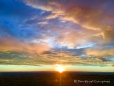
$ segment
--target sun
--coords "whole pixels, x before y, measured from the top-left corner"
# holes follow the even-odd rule
[[[56,70],[57,71],[61,73],[66,70],[64,68],[64,67],[60,65],[57,65]]]
[[[57,68],[60,73],[64,72],[63,71],[63,68],[64,67],[60,66]]]

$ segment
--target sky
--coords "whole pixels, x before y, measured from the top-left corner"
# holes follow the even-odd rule
[[[66,71],[78,71],[101,72],[114,72],[114,4],[114,0],[0,0],[0,72],[21,71],[54,71],[57,65],[62,65]]]

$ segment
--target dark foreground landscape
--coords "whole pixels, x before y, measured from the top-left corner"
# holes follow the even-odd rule
[[[9,72],[11,73],[7,72],[9,73],[0,73],[0,86],[114,86],[114,73],[97,73],[81,72],[65,72],[61,73],[61,76],[60,76],[60,73],[56,72]],[[61,77],[61,81],[60,83],[60,78]]]

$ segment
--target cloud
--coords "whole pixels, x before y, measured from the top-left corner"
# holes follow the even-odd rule
[[[109,64],[109,65],[114,67],[114,63],[113,63]]]
[[[113,54],[114,50],[113,48],[111,49],[101,49],[97,48],[99,49],[95,48],[97,49],[89,48],[91,49],[86,49],[85,52],[88,56],[92,55],[93,56],[105,56],[109,55],[114,56],[114,52]]]
[[[114,18],[112,15],[114,14],[113,6],[112,3],[114,3],[112,0],[111,1],[105,0],[101,1],[97,0],[87,0],[86,2],[83,0],[77,1],[79,0],[69,0],[71,1],[65,0],[33,0],[35,1],[31,0],[24,0],[24,1],[26,4],[35,8],[41,9],[47,11],[51,11],[52,13],[51,15],[47,17],[47,19],[51,19],[59,17],[60,21],[61,20],[71,21],[80,25],[83,27],[96,31],[98,31],[97,35],[98,34],[101,34],[102,38],[104,38],[103,40],[109,41],[109,43],[112,39],[113,41],[114,30],[112,29],[111,31],[107,30],[108,27],[112,27],[112,28],[114,27],[112,22],[114,22],[113,18]],[[95,35],[94,33],[93,35]]]
[[[112,66],[108,64],[111,64],[112,62],[110,59],[110,57],[104,58],[100,57],[102,58],[98,57],[97,58],[93,57],[90,57],[82,58],[79,56],[73,56],[73,53],[65,52],[65,51],[62,53],[61,53],[58,51],[47,51],[46,53],[46,50],[43,54],[35,53],[37,54],[27,52],[23,52],[11,51],[1,51],[0,54],[0,64],[9,65],[32,65],[36,66],[43,65],[52,65],[57,64],[70,65],[74,65],[89,66],[108,66],[106,65]]]
[[[37,24],[48,24],[48,22],[40,22]]]
[[[6,38],[0,37],[0,51],[12,51],[25,52],[38,53],[43,53],[41,52],[46,51],[50,49],[50,45],[49,47],[48,43],[44,42],[34,43],[28,43],[16,40],[16,39],[9,37]]]
[[[80,41],[78,44],[79,38],[80,40],[83,36],[80,34],[76,32],[70,31],[69,32],[65,31],[67,32],[63,31],[62,35],[61,35],[56,39],[55,40],[56,43],[61,43],[65,44],[69,47],[75,47],[75,46],[83,44],[83,42],[81,43]],[[77,42],[77,40],[78,40],[78,41]]]
[[[58,17],[60,15],[58,14],[54,13],[46,17],[46,19],[54,19]]]
[[[114,36],[113,38],[114,32],[114,31],[111,27],[107,27],[107,31],[106,29],[102,34],[104,39],[108,42],[113,42],[114,40]]]

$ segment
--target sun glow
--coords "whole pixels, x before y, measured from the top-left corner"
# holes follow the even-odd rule
[[[66,70],[64,68],[64,67],[60,65],[57,65],[56,70],[57,71],[61,73]]]

